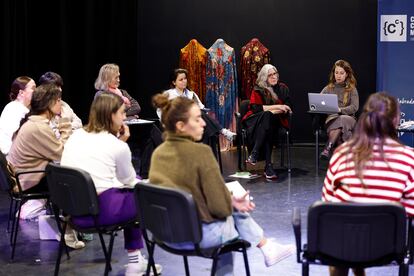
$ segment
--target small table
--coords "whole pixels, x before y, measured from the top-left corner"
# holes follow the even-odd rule
[[[151,136],[152,129],[157,127],[156,123],[160,120],[157,119],[153,120],[145,119],[132,119],[123,121],[129,127],[130,133],[130,137],[127,142],[131,150],[134,166],[138,174],[142,177],[147,178],[147,172],[149,165],[150,160],[143,158],[143,153]]]

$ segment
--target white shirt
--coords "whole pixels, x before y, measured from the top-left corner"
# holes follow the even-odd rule
[[[4,154],[8,154],[12,144],[12,140],[13,134],[19,129],[21,119],[25,117],[29,110],[26,106],[19,101],[15,100],[16,101],[12,101],[5,106],[1,114],[0,121],[0,149]]]
[[[196,93],[187,89],[185,89],[183,93],[178,92],[178,90],[174,88],[172,89],[170,89],[163,92],[164,95],[168,95],[168,99],[171,100],[178,97],[185,97],[192,100],[197,104],[200,109],[204,109],[205,107],[203,103],[201,101]],[[161,118],[161,109],[158,108],[156,112],[157,112],[158,117]]]
[[[61,161],[61,165],[74,167],[82,169],[88,172],[91,176],[94,182],[98,194],[99,194],[110,188],[132,187],[138,182],[134,168],[131,161],[131,152],[128,145],[111,134],[105,131],[98,133],[89,133],[82,128],[75,131],[69,138],[65,145]]]

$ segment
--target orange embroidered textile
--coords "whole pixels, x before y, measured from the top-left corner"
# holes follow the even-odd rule
[[[196,39],[192,39],[185,47],[180,50],[179,67],[188,70],[188,83],[187,87],[196,93],[199,97],[203,104],[205,102],[206,88],[206,60],[207,52],[206,48],[201,45]]]
[[[257,74],[264,65],[270,63],[270,51],[256,38],[254,38],[241,48],[241,64],[240,69],[241,87],[241,91],[240,96],[246,98],[244,99],[249,99],[257,78]]]

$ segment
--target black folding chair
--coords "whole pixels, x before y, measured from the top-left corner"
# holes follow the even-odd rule
[[[21,175],[30,174],[35,174],[44,173],[46,170],[34,170],[18,172],[14,174],[8,164],[4,154],[0,151],[0,184],[1,190],[5,191],[9,194],[10,200],[9,212],[7,228],[7,232],[11,233],[10,236],[10,244],[12,248],[11,253],[11,260],[15,259],[14,258],[15,250],[17,240],[17,236],[19,228],[19,221],[21,210],[23,204],[30,200],[40,199],[44,199],[48,200],[49,196],[48,192],[44,192],[32,193],[23,191],[19,180]],[[12,226],[10,231],[10,222],[12,222],[11,226]]]
[[[294,208],[292,221],[297,247],[297,262],[302,264],[302,275],[309,275],[309,264],[316,264],[340,267],[363,268],[386,265],[396,262],[399,266],[399,275],[408,275],[408,267],[410,260],[410,255],[407,244],[407,221],[405,209],[402,205],[393,202],[387,203],[374,203],[370,204],[358,203],[332,203],[317,201],[308,210],[308,221],[307,244],[301,245],[301,223],[300,212],[298,208]]]
[[[107,225],[103,226],[98,224],[99,206],[98,196],[92,179],[89,173],[81,169],[63,166],[51,163],[49,163],[46,169],[50,195],[50,200],[53,206],[55,216],[61,237],[58,256],[55,268],[55,275],[58,275],[59,271],[61,257],[65,242],[64,236],[68,222],[71,227],[79,232],[88,233],[98,233],[106,262],[104,275],[107,275],[111,269],[111,258],[114,241],[117,232],[129,225],[138,223],[135,220],[121,224]],[[91,216],[94,220],[94,226],[87,228],[80,227],[70,221],[72,216]],[[110,235],[109,247],[106,246],[103,238],[103,234]],[[62,220],[61,213],[70,218]]]
[[[167,188],[150,184],[137,184],[135,187],[135,193],[140,224],[147,247],[149,255],[148,267],[146,275],[149,275],[151,266],[155,276],[156,272],[154,265],[154,253],[155,245],[159,246],[168,252],[183,256],[186,275],[190,276],[187,257],[190,256],[196,256],[213,259],[211,275],[215,275],[216,268],[218,257],[223,254],[234,251],[243,253],[246,274],[250,275],[246,248],[250,247],[250,243],[244,240],[240,239],[233,240],[216,247],[206,249],[200,248],[199,244],[202,239],[202,226],[195,203],[191,194],[177,189]],[[171,244],[184,242],[192,244],[194,249],[177,249],[171,246]],[[151,232],[152,236],[150,239],[147,231]]]
[[[241,172],[246,170],[246,164],[245,162],[248,156],[248,142],[247,131],[242,122],[243,118],[248,111],[248,107],[251,101],[247,100],[244,100],[240,103],[239,112],[235,112],[236,126],[236,131],[238,139],[237,147],[238,157],[238,168]],[[291,165],[290,142],[291,115],[290,113],[288,118],[289,122],[289,128],[280,127],[279,130],[278,136],[280,148],[280,166],[284,167],[285,153],[285,149],[287,154],[287,169],[290,174],[291,170]],[[279,137],[284,137],[283,139],[279,139]]]

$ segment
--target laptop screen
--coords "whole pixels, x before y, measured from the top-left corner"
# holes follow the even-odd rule
[[[328,94],[312,93],[308,93],[309,106],[309,110],[310,112],[321,113],[338,113],[339,111],[338,103],[338,99],[336,94]]]

